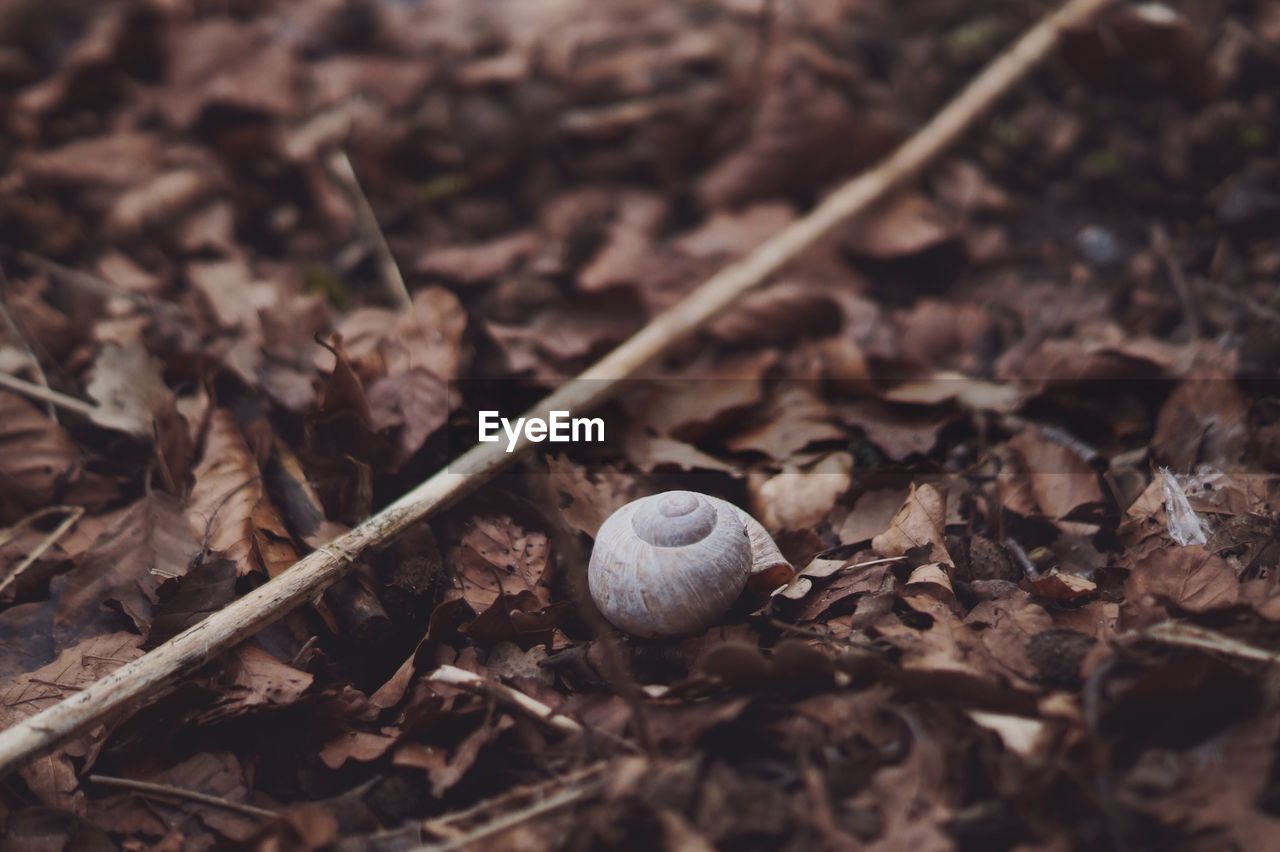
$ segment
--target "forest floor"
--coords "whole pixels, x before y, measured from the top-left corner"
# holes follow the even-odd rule
[[[0,783],[0,849],[714,849],[1280,849],[1280,540],[1280,2],[1123,5],[1079,31],[910,186],[825,240],[668,355],[601,410],[607,440],[542,451],[365,558],[350,577],[165,692],[23,768]],[[255,588],[399,496],[475,442],[480,409],[518,414],[900,143],[1047,8],[1024,0],[689,0],[327,0],[302,4],[253,0],[2,0],[0,25],[0,728],[31,717]],[[752,512],[801,573],[776,594],[749,592],[707,632],[681,640],[641,641],[607,630],[581,589],[596,529],[630,499],[675,487],[716,494]],[[486,687],[469,691],[430,679],[440,665],[472,671]]]

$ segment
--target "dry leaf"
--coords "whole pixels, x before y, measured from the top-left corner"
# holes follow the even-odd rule
[[[79,452],[65,431],[22,397],[0,389],[0,497],[7,503],[11,501],[22,507],[38,507],[49,504],[79,458]]]
[[[927,483],[922,485],[913,484],[904,503],[885,531],[875,536],[872,542],[873,549],[883,556],[902,556],[921,549],[927,561],[954,565],[945,545],[944,529],[946,520],[946,492],[935,486]]]
[[[198,540],[234,560],[241,576],[261,571],[273,577],[297,561],[298,556],[282,517],[269,499],[257,464],[231,412],[219,408],[211,415],[202,458],[194,473],[195,481],[187,512],[188,521]]]
[[[104,345],[95,362],[86,390],[88,394],[97,404],[90,417],[99,425],[137,436],[150,437],[153,433],[153,424],[158,412],[173,404],[173,395],[162,380],[163,365],[139,342],[123,346],[112,344]]]
[[[153,492],[144,497],[94,542],[88,554],[67,577],[65,588],[59,598],[55,624],[59,630],[75,635],[78,628],[92,622],[97,611],[105,605],[117,605],[145,636],[151,625],[152,610],[158,599],[157,590],[164,581],[184,576],[200,550],[176,501],[164,494]]]
[[[748,480],[753,515],[767,528],[773,530],[791,529],[800,530],[812,528],[825,519],[840,495],[847,491],[852,481],[853,459],[848,453],[839,452],[828,454],[802,469],[785,470],[771,477],[753,473]]]

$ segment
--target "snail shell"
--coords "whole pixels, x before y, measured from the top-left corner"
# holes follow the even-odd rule
[[[763,527],[735,506],[720,499],[689,491],[671,491],[634,500],[614,512],[598,530],[588,569],[588,585],[592,599],[609,622],[632,635],[651,638],[679,636],[698,632],[715,623],[740,596],[752,572],[787,563]]]

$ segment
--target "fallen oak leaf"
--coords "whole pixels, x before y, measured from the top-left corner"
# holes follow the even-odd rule
[[[946,563],[949,567],[955,565],[945,546],[944,531],[946,515],[946,492],[933,485],[928,483],[920,485],[912,484],[905,502],[886,530],[873,538],[871,547],[882,556],[902,556],[926,548],[926,561]]]
[[[96,540],[87,555],[68,575],[57,605],[55,627],[59,634],[93,622],[95,613],[106,604],[117,605],[145,636],[150,629],[153,609],[158,599],[158,589],[163,582],[184,576],[200,551],[177,502],[165,494],[153,492],[144,497]]]
[[[223,408],[212,413],[205,441],[203,458],[195,470],[195,483],[188,506],[187,519],[194,533],[208,548],[222,552],[235,561],[240,576],[262,571],[274,577],[297,561],[298,555],[283,519],[268,497],[257,463],[232,413]]]

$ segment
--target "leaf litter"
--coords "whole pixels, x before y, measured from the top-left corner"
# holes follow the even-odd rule
[[[1270,7],[1118,5],[919,180],[789,266],[604,408],[609,440],[542,454],[371,555],[320,599],[212,660],[193,677],[22,769],[0,796],[3,848],[502,849],[869,849],[1272,848],[1280,841],[1276,709],[1269,670],[1280,651],[1280,420],[1274,239],[1277,16]],[[524,406],[810,208],[823,192],[886,152],[1027,22],[1028,10],[869,2],[544,4],[116,2],[74,15],[66,4],[20,0],[0,10],[5,177],[0,183],[0,366],[24,387],[42,376],[71,408],[0,389],[0,713],[9,725],[72,694],[265,582],[455,457],[474,435],[477,408]],[[672,487],[708,491],[753,511],[801,572],[774,593],[754,588],[707,633],[664,643],[614,635],[592,610],[583,574],[596,530],[624,502]],[[389,290],[364,219],[326,164],[347,154],[411,294],[407,307]],[[441,665],[477,677],[467,690],[430,677]]]

